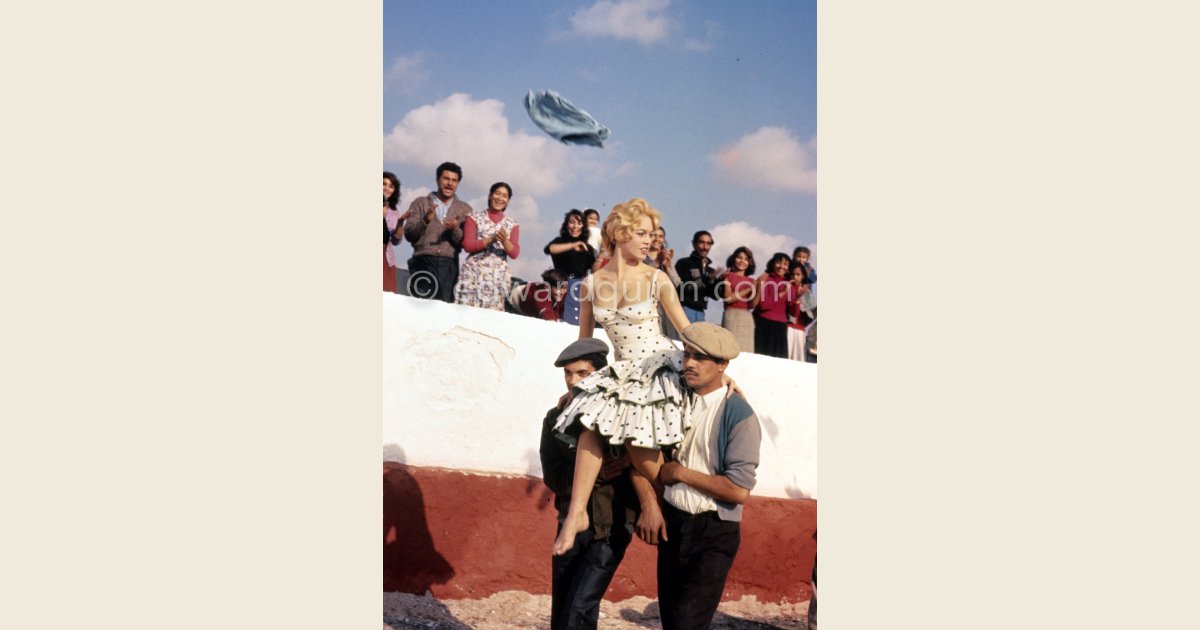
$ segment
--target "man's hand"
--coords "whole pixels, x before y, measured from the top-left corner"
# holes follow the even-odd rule
[[[617,458],[605,461],[599,474],[599,478],[606,481],[614,478],[621,474],[631,466],[628,450],[623,450],[621,455]]]
[[[458,227],[459,223],[457,219],[449,218],[443,221],[443,225],[446,230],[452,230]]]
[[[436,218],[436,214],[434,209],[429,209],[426,213],[424,219],[424,223],[430,223]]]
[[[636,523],[637,536],[646,543],[652,545],[658,544],[659,538],[664,541],[668,540],[667,533],[667,527],[661,512],[657,504],[653,504],[648,510],[644,507]]]
[[[664,463],[660,468],[659,479],[663,485],[670,485],[682,482],[683,466],[677,462],[673,461],[669,461]]]

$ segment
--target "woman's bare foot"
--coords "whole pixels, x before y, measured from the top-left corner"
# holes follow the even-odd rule
[[[577,534],[587,529],[590,525],[588,517],[586,513],[580,513],[573,519],[569,513],[564,520],[563,526],[553,546],[553,556],[560,556],[570,551],[574,544]]]

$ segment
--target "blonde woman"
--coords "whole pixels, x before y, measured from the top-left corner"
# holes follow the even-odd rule
[[[662,271],[645,264],[655,229],[659,226],[660,214],[643,199],[635,198],[615,206],[602,226],[602,248],[610,254],[612,262],[588,277],[581,286],[580,339],[591,337],[597,322],[603,327],[614,348],[614,362],[583,379],[572,390],[571,397],[554,426],[558,437],[569,443],[577,440],[576,465],[569,508],[553,548],[554,556],[570,551],[578,533],[588,528],[587,503],[602,464],[603,444],[624,445],[637,472],[658,486],[658,474],[663,462],[661,447],[681,442],[687,423],[681,379],[683,352],[662,334],[657,306],[662,305],[668,319],[680,332],[689,325],[670,279]]]

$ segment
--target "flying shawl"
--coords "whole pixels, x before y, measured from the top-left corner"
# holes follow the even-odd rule
[[[603,147],[603,142],[609,138],[610,130],[594,119],[591,115],[577,107],[552,90],[534,93],[531,89],[525,99],[525,106],[532,121],[546,133],[566,144],[587,145]]]

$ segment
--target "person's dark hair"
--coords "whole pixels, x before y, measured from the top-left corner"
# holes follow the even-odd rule
[[[444,171],[449,171],[458,175],[461,182],[463,175],[461,167],[455,163],[451,162],[445,162],[437,166],[435,178],[440,179],[440,177]]]
[[[571,239],[568,229],[568,221],[573,215],[581,221],[583,226],[580,236],[576,240],[587,241],[590,234],[590,230],[583,212],[577,209],[570,209],[565,215],[560,230],[560,236],[567,239]]]
[[[692,239],[693,246],[698,240],[702,236],[707,236],[711,239],[713,238],[710,232],[704,230],[700,230],[695,232]]]
[[[811,250],[804,246],[799,246],[794,249],[792,256],[795,257],[801,253],[805,253],[811,255]]]
[[[734,270],[735,259],[739,253],[745,253],[749,260],[749,264],[745,272],[745,276],[752,276],[756,269],[756,265],[752,251],[747,246],[740,246],[729,256],[726,262],[726,268],[730,270]]]
[[[565,273],[556,269],[548,269],[541,274],[541,277],[544,282],[551,287],[557,287],[567,283],[568,279]]]
[[[390,209],[395,210],[399,201],[401,185],[400,181],[396,175],[390,172],[384,171],[382,177],[391,181],[394,187],[394,191],[392,195],[385,200]]]
[[[600,213],[596,209],[588,208],[583,210],[583,212],[585,219],[585,225],[586,223],[586,217],[589,215],[595,215],[599,223],[600,217]]]
[[[789,267],[793,264],[793,260],[786,253],[780,252],[776,252],[771,257],[766,267],[766,272],[770,274],[774,274],[774,269],[777,263],[782,260],[788,263]]]
[[[488,196],[488,206],[490,209],[490,197],[497,189],[502,187],[507,189],[510,200],[511,200],[513,193],[512,189],[510,185],[504,182],[497,182],[491,186]]]
[[[594,370],[598,370],[607,366],[607,358],[606,353],[601,353],[596,353],[588,354],[576,359],[587,361],[591,364]]]
[[[808,279],[808,275],[807,270],[803,264],[793,260],[790,264],[788,273],[790,277],[792,275],[798,270],[800,270],[802,274],[802,284],[811,284]]]

